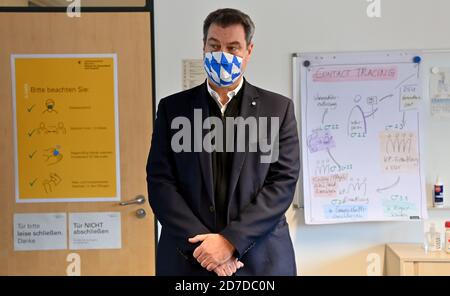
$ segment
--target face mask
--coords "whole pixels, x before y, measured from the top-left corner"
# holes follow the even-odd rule
[[[210,80],[214,82],[217,86],[222,87],[230,86],[237,81],[241,74],[241,67],[243,59],[240,57],[224,52],[206,52],[204,59],[204,67],[207,74]]]

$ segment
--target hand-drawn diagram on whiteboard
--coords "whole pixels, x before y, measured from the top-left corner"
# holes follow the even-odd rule
[[[303,189],[306,224],[319,224],[364,221],[412,220],[422,219],[426,214],[426,199],[422,169],[420,141],[422,90],[420,76],[420,55],[406,52],[369,53],[307,54],[297,56],[300,73],[301,126],[302,136]]]

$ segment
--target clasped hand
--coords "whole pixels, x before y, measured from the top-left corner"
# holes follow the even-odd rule
[[[195,243],[202,242],[194,251],[193,256],[201,265],[209,271],[213,271],[220,276],[230,276],[235,273],[238,269],[244,267],[243,263],[233,256],[235,249],[234,247],[226,238],[219,234],[209,233],[211,234],[200,234],[188,239],[190,243]]]

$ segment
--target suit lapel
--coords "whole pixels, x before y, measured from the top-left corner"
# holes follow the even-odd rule
[[[192,102],[193,104],[191,122],[195,127],[194,118],[194,114],[195,110],[202,110],[201,128],[201,132],[196,136],[195,131],[194,133],[193,142],[194,146],[196,142],[201,148],[201,152],[195,152],[198,156],[203,179],[210,202],[214,205],[213,182],[213,175],[211,154],[203,149],[203,141],[205,134],[209,132],[203,129],[203,121],[209,116],[209,112],[208,97],[207,88],[205,82],[200,86],[199,91],[195,96]],[[199,135],[202,138],[198,138]]]
[[[257,99],[258,95],[256,88],[245,80],[244,85],[240,116],[245,119],[251,117],[258,119],[260,104]],[[230,178],[228,192],[228,204],[230,204],[231,198],[233,196],[240,174],[242,167],[248,152],[248,134],[246,134],[246,147],[245,152],[235,152],[233,156],[232,167],[230,174]]]

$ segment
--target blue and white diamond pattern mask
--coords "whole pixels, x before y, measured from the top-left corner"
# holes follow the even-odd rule
[[[241,72],[242,58],[225,52],[206,52],[204,59],[204,67],[207,74],[210,80],[220,87],[225,87],[231,85],[239,79]]]

